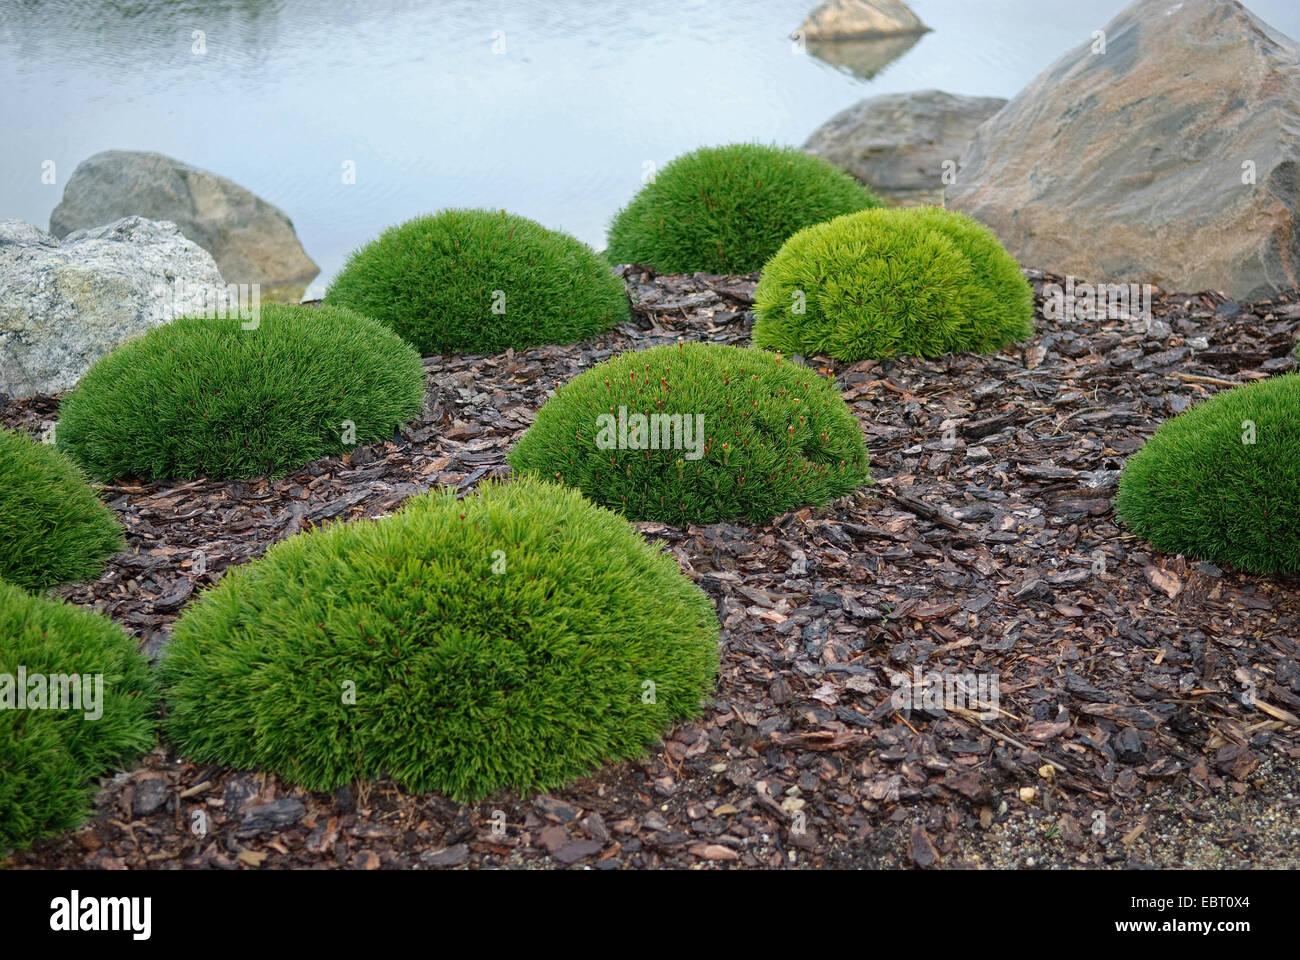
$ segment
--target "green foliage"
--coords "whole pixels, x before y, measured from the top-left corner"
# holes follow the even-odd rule
[[[62,583],[94,579],[100,574],[107,559],[125,547],[122,529],[116,517],[97,497],[76,465],[65,455],[21,433],[0,429],[0,579],[35,591]]]
[[[888,357],[900,353],[931,357],[952,351],[995,351],[1009,342],[1029,337],[1034,331],[1034,293],[1017,265],[988,229],[967,216],[938,208],[869,210],[813,226],[791,237],[764,269],[755,294],[755,345],[802,355],[825,355],[847,362]]]
[[[62,402],[57,442],[95,478],[228,479],[280,474],[320,457],[342,453],[357,445],[392,439],[395,428],[417,415],[423,400],[423,367],[414,350],[376,321],[339,309],[271,304],[262,305],[257,328],[245,330],[239,318],[183,318],[154,329],[97,361]]]
[[[758,524],[804,504],[821,505],[868,482],[867,455],[861,429],[833,383],[808,368],[757,350],[692,342],[624,353],[605,361],[559,389],[508,455],[512,468],[573,485],[598,504],[620,510],[632,519],[681,524],[739,520]],[[680,416],[680,423],[646,420],[642,436],[633,417]]]
[[[1145,446],[1128,460],[1119,484],[1115,513],[1133,532],[1161,550],[1264,574],[1300,572],[1300,411],[1300,374],[1292,373],[1233,388],[1191,408],[1161,425]]]
[[[504,211],[449,209],[389,228],[380,237],[355,252],[329,288],[325,300],[375,318],[393,329],[425,355],[459,352],[488,354],[542,344],[570,343],[596,336],[629,316],[629,305],[623,282],[598,255],[575,238]]]
[[[747,143],[697,149],[673,160],[616,215],[609,230],[607,257],[611,262],[644,264],[661,273],[749,273],[759,270],[792,234],[806,227],[840,215],[881,205],[866,186],[821,158],[790,148]]]
[[[105,616],[35,596],[11,584],[0,583],[0,852],[76,826],[89,812],[95,779],[134,758],[154,745],[155,694],[152,675],[133,638]],[[68,686],[60,684],[55,695],[45,690],[44,708],[33,708],[31,699],[19,710],[18,679],[25,679],[24,696],[31,696],[33,678],[52,676],[78,674],[83,694],[87,679],[102,674],[102,687],[91,680],[92,702],[84,699],[78,703]],[[67,708],[51,709],[49,695],[67,696]]]
[[[359,778],[391,777],[413,790],[438,790],[464,803],[508,787],[524,791],[557,787],[607,761],[638,756],[676,719],[696,715],[717,671],[718,626],[711,601],[683,576],[671,556],[646,544],[626,522],[557,484],[525,482],[481,485],[475,495],[459,502],[452,491],[416,496],[390,518],[337,524],[282,541],[253,563],[232,570],[179,619],[161,665],[168,707],[166,729],[178,748],[193,760],[267,769],[310,789],[330,789]]]

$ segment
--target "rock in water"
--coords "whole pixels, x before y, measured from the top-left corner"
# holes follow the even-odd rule
[[[93,362],[128,339],[186,312],[199,312],[217,303],[214,291],[225,289],[212,255],[184,237],[175,225],[131,216],[97,229],[72,233],[62,243],[32,225],[17,220],[0,220],[0,397],[56,393],[72,387]]]
[[[923,33],[930,30],[902,0],[823,0],[808,16],[796,34],[806,40],[841,40]]]
[[[1300,274],[1300,226],[1297,222],[1298,165],[1300,161],[1300,46],[1255,18],[1235,0],[1137,0],[1089,41],[1060,58],[977,131],[947,192],[948,205],[984,221],[1022,264],[1084,278],[1142,280],[1177,291],[1222,290],[1238,301],[1260,299],[1296,285]]]
[[[289,218],[283,212],[227,178],[191,166],[156,152],[104,151],[78,164],[65,188],[63,198],[50,217],[50,232],[60,238],[72,231],[134,215],[177,224],[185,236],[212,254],[223,276],[231,283],[262,285],[262,299],[298,299],[320,269],[304,252]]]
[[[955,96],[935,89],[908,93],[890,94],[865,99],[835,115],[811,135],[801,149],[822,157],[871,186],[886,202],[903,204],[917,199],[942,203],[945,171],[956,173],[958,161],[977,128],[1007,103],[1000,98]]]

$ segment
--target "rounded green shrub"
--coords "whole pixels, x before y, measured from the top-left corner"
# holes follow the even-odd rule
[[[326,302],[349,308],[383,322],[426,355],[458,352],[487,353],[553,343],[570,343],[596,336],[630,315],[624,283],[601,257],[575,238],[504,211],[449,209],[389,228],[379,238],[354,252],[327,292]]]
[[[63,583],[94,579],[101,573],[107,559],[124,548],[123,530],[116,517],[88,485],[80,469],[64,454],[21,433],[0,428],[0,579],[35,591]]]
[[[184,480],[202,476],[228,479],[280,474],[320,457],[343,453],[354,446],[393,438],[394,430],[419,413],[423,397],[423,367],[414,350],[378,322],[341,309],[271,304],[262,305],[257,322],[209,317],[181,318],[152,330],[97,361],[61,403],[57,442],[95,478],[105,480],[129,477]]]
[[[905,354],[932,357],[948,352],[995,351],[1010,342],[1031,336],[1034,329],[1034,292],[1015,261],[985,226],[962,214],[932,207],[916,209],[878,209],[845,216],[810,227],[791,237],[765,267],[755,293],[754,343],[758,346],[803,355],[823,355],[847,362]]]
[[[868,482],[868,460],[861,428],[833,383],[808,368],[757,350],[712,344],[684,343],[618,355],[583,373],[557,391],[508,455],[512,468],[575,486],[597,504],[617,509],[632,519],[680,524],[739,520],[759,524],[797,506],[823,504]]]
[[[1300,374],[1292,373],[1233,388],[1196,405],[1161,425],[1147,443],[1128,460],[1120,480],[1116,502],[1117,517],[1135,533],[1160,550],[1264,574],[1300,572]]]
[[[792,148],[747,143],[697,149],[672,160],[616,215],[608,232],[607,258],[613,262],[643,264],[661,273],[749,273],[759,270],[792,234],[815,223],[881,204],[861,182],[822,159]]]
[[[717,671],[719,626],[710,600],[683,576],[671,556],[646,544],[624,520],[555,483],[486,483],[464,501],[450,491],[418,495],[391,517],[333,525],[282,541],[253,563],[231,570],[179,619],[161,665],[167,705],[166,730],[177,747],[195,761],[262,767],[310,789],[329,789],[360,778],[391,777],[413,791],[436,790],[464,803],[508,787],[524,791],[557,787],[605,762],[640,755],[674,720],[696,715]]]
[[[132,637],[105,616],[30,594],[11,584],[0,583],[0,852],[76,826],[89,812],[96,779],[153,747],[154,742],[155,690],[150,669]]]

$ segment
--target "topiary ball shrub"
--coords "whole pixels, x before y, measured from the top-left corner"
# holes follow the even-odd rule
[[[0,428],[0,580],[34,590],[98,577],[108,559],[125,547],[122,527],[113,512],[95,495],[77,466],[64,454],[21,433]]]
[[[325,301],[371,316],[393,329],[425,355],[461,352],[486,354],[538,345],[571,343],[598,335],[631,315],[624,283],[601,257],[577,239],[506,211],[450,209],[389,228],[378,238],[355,252],[329,288]]]
[[[582,374],[558,390],[508,455],[512,468],[575,486],[597,504],[617,509],[632,519],[680,524],[737,520],[759,524],[802,504],[821,505],[868,482],[868,460],[861,429],[833,383],[805,367],[757,350],[693,342],[619,354]]]
[[[816,225],[793,235],[765,267],[756,290],[753,340],[756,346],[805,355],[823,355],[847,362],[906,354],[928,357],[959,351],[989,352],[1034,333],[1034,295],[1019,267],[988,229],[965,215],[939,208],[869,210]]]
[[[225,480],[279,474],[316,459],[392,438],[395,429],[419,413],[423,398],[423,367],[415,351],[380,323],[341,309],[264,304],[255,329],[246,329],[238,318],[184,317],[152,330],[97,361],[61,403],[57,442],[94,477],[105,481],[126,477],[186,480],[202,476]]]
[[[823,159],[792,148],[748,143],[698,149],[674,159],[616,215],[609,230],[606,257],[613,262],[647,265],[660,273],[691,273],[740,274],[758,271],[792,234],[808,226],[844,214],[881,205],[869,188]]]
[[[30,594],[11,584],[0,583],[0,852],[76,826],[89,812],[96,779],[152,748],[155,741],[155,688],[150,669],[132,637],[105,616]]]
[[[1300,374],[1288,374],[1233,388],[1196,405],[1161,425],[1144,446],[1128,460],[1120,479],[1116,502],[1116,515],[1131,530],[1160,550],[1264,574],[1300,572],[1300,398]]]
[[[525,792],[557,787],[607,761],[636,757],[675,720],[696,715],[717,671],[719,628],[711,601],[683,576],[671,556],[646,544],[626,522],[559,485],[527,482],[481,485],[474,496],[458,501],[453,491],[417,496],[390,518],[333,525],[282,541],[253,563],[232,569],[179,619],[161,665],[167,704],[166,730],[177,747],[195,761],[261,767],[315,791],[363,778],[391,777],[413,791],[435,790],[466,803],[508,787]]]

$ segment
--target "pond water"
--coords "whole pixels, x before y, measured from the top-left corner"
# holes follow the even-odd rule
[[[934,31],[899,49],[868,51],[855,73],[798,50],[789,38],[816,0],[293,0],[0,0],[0,218],[15,217],[44,227],[76,163],[104,149],[155,150],[229,177],[285,210],[322,272],[306,295],[318,297],[351,250],[393,223],[447,206],[502,206],[603,248],[607,222],[640,186],[643,170],[699,145],[748,140],[797,144],[840,108],[877,93],[936,88],[960,94],[1012,96],[1047,65],[1122,10],[1125,0],[916,0],[910,5]],[[1250,9],[1285,34],[1300,37],[1300,5],[1291,0],[1254,0]],[[40,182],[45,161],[55,160],[56,184]],[[355,183],[343,182],[347,163],[355,168]]]

